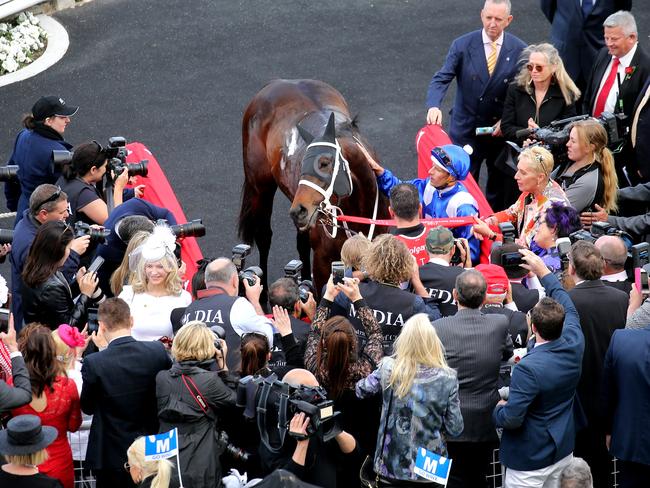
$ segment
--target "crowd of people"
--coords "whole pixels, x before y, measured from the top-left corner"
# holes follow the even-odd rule
[[[613,457],[617,461],[618,487],[645,487],[650,476],[650,449],[644,427],[648,423],[650,319],[648,264],[650,172],[648,100],[650,96],[650,60],[639,43],[630,1],[599,0],[541,1],[542,11],[552,24],[551,42],[530,45],[505,31],[513,20],[510,0],[486,0],[481,13],[482,28],[455,39],[442,68],[433,76],[427,95],[427,123],[443,124],[442,101],[453,79],[459,84],[448,127],[452,143],[431,149],[429,177],[403,182],[360,145],[381,191],[389,196],[394,228],[370,241],[361,234],[347,238],[340,251],[345,276],[333,272],[323,290],[310,289],[291,276],[271,282],[265,303],[259,276],[241,273],[241,263],[228,257],[204,260],[192,277],[178,254],[174,214],[143,199],[143,188],[129,179],[128,168],[114,173],[111,150],[94,141],[73,147],[62,137],[77,109],[58,97],[40,97],[25,120],[8,163],[18,165],[17,179],[5,183],[8,208],[17,212],[13,243],[0,249],[11,262],[11,312],[6,330],[0,333],[0,456],[0,484],[14,487],[72,488],[80,465],[93,476],[97,487],[205,488],[246,486],[246,478],[262,478],[282,469],[301,482],[326,488],[400,486],[487,487],[489,476],[501,478],[505,487],[613,487]],[[144,436],[176,430],[179,439],[176,459],[149,459]],[[484,161],[488,172],[485,194],[494,212],[479,217],[478,203],[463,183],[470,173],[477,179]],[[452,460],[447,481],[423,476],[422,452]],[[467,217],[473,222],[450,229],[425,222],[424,218]],[[111,230],[101,238],[74,232],[77,221]],[[52,164],[52,151],[75,150],[61,167]],[[67,436],[87,426],[83,446],[71,446]],[[504,472],[492,472],[496,449]],[[586,115],[550,129],[551,122]]]

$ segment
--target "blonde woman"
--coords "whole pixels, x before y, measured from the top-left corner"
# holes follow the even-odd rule
[[[143,244],[152,233],[145,231],[139,231],[132,236],[130,240],[121,263],[111,276],[110,281],[110,286],[113,296],[118,296],[121,292],[124,286],[132,281],[135,273],[130,268],[130,261],[129,257],[133,251]]]
[[[516,202],[507,209],[497,213],[485,220],[488,225],[496,226],[500,222],[511,222],[515,227],[519,236],[520,244],[530,248],[540,224],[540,218],[554,202],[560,202],[564,205],[569,205],[569,201],[561,187],[550,178],[554,163],[553,156],[548,150],[539,146],[533,146],[525,149],[519,155],[515,180],[521,193]],[[474,232],[494,240],[495,234],[477,218],[477,223],[474,227]]]
[[[139,437],[130,445],[127,451],[127,457],[128,461],[125,466],[133,481],[137,486],[151,488],[177,488],[179,485],[174,466],[169,460],[165,459],[150,461],[145,461],[145,437]]]
[[[215,430],[223,411],[235,407],[235,393],[224,384],[220,375],[228,372],[224,360],[227,350],[225,341],[217,339],[215,334],[202,322],[192,321],[181,327],[174,339],[172,348],[173,364],[171,370],[159,372],[156,378],[156,392],[160,425],[160,432],[166,432],[174,428],[178,428],[181,455],[180,466],[185,486],[196,488],[212,488],[221,485],[222,470],[219,457],[224,447],[217,439]],[[214,345],[217,341],[221,346],[219,351]],[[210,371],[216,362],[216,371]],[[203,401],[199,403],[198,396],[202,397]]]
[[[547,43],[528,46],[522,53],[523,66],[512,84],[508,87],[501,123],[501,128],[505,138],[520,144],[526,137],[516,138],[516,132],[522,129],[532,129],[546,126],[555,120],[562,119],[576,115],[575,103],[580,96],[580,91],[569,76],[556,48]]]
[[[380,426],[374,460],[375,472],[387,481],[399,486],[399,481],[419,481],[418,485],[428,485],[411,470],[420,447],[444,456],[448,455],[444,436],[454,437],[460,435],[464,426],[460,408],[458,392],[459,387],[456,373],[447,366],[442,345],[434,328],[425,314],[418,314],[408,319],[394,345],[394,355],[384,358],[379,368],[356,384],[356,395],[363,398],[382,392],[383,404]]]
[[[615,168],[613,154],[607,147],[607,133],[600,123],[595,120],[586,120],[573,123],[569,136],[567,147],[568,164],[558,168],[552,176],[560,185],[563,189],[572,206],[580,213],[584,211],[597,210],[599,206],[608,213],[617,210],[617,202],[618,180]]]
[[[172,309],[186,307],[191,303],[191,294],[182,288],[181,272],[174,254],[175,238],[167,226],[157,226],[154,231],[141,246],[130,254],[129,259],[137,261],[136,274],[128,285],[124,286],[119,296],[129,305],[134,321],[132,336],[137,340],[150,341],[173,337],[173,330],[170,316]]]

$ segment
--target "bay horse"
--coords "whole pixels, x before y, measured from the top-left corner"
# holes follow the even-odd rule
[[[312,279],[318,295],[329,277],[331,262],[340,259],[340,249],[348,233],[326,225],[339,210],[346,215],[366,217],[388,218],[388,198],[378,190],[374,173],[358,145],[369,147],[361,134],[344,98],[336,89],[322,81],[306,80],[274,80],[260,90],[246,108],[242,123],[243,160],[245,177],[242,189],[238,229],[240,238],[248,244],[255,244],[259,250],[260,266],[264,272],[263,280],[264,290],[267,291],[267,265],[272,236],[271,221],[273,198],[278,187],[292,202],[289,213],[298,231],[297,246],[299,257],[303,264],[302,279]],[[369,226],[364,224],[349,224],[350,232],[370,233]],[[375,233],[387,232],[387,227],[377,227]],[[313,270],[310,266],[310,249],[313,250]]]

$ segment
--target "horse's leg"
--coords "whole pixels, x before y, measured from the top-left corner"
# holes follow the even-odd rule
[[[311,248],[309,232],[297,232],[297,249],[299,257],[303,264],[303,267],[301,273],[301,280],[313,280],[312,274],[311,263]]]

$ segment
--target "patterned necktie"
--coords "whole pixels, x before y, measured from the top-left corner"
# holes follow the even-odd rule
[[[637,131],[638,120],[639,120],[640,113],[648,102],[650,98],[650,85],[649,85],[642,100],[641,101],[634,115],[633,120],[631,131],[631,142],[633,147],[637,146],[636,145]]]
[[[590,14],[593,9],[593,0],[582,0],[582,10],[584,18],[585,18]]]
[[[607,99],[616,79],[617,72],[620,63],[619,58],[615,57],[614,56],[611,69],[599,94],[595,106],[593,116],[598,118],[604,110]]]
[[[497,59],[497,43],[495,42],[491,42],[492,51],[487,59],[487,64],[488,72],[490,76],[493,74],[496,65]]]

